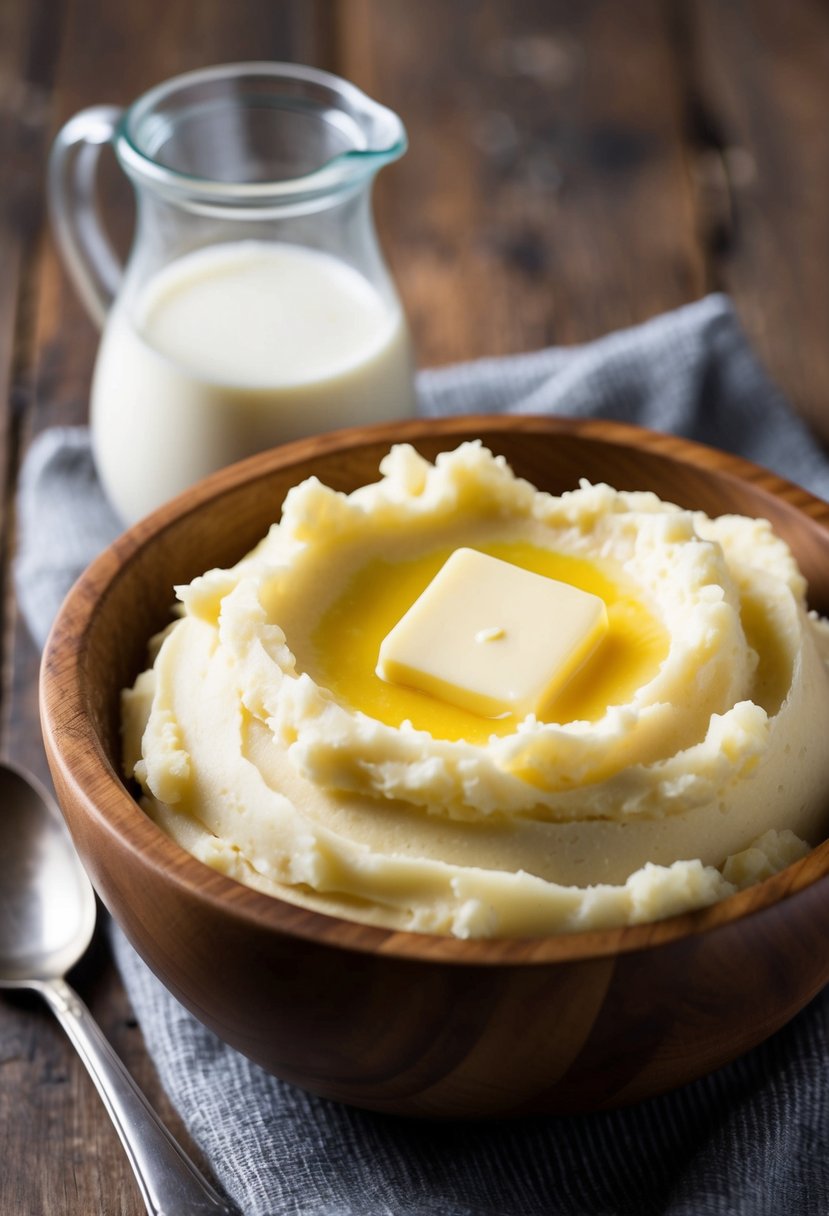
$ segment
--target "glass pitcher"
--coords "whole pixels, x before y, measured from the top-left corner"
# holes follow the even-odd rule
[[[81,112],[69,121],[55,140],[50,163],[49,194],[56,239],[81,297],[103,332],[93,376],[90,412],[94,456],[105,490],[125,522],[131,522],[214,469],[286,440],[342,426],[407,416],[414,412],[412,361],[404,314],[375,237],[370,190],[377,169],[403,155],[407,144],[400,118],[345,81],[319,70],[290,64],[256,63],[221,66],[178,76],[147,93],[126,110],[101,106]],[[110,143],[136,192],[137,207],[134,245],[123,270],[100,224],[95,204],[95,168],[101,146]]]

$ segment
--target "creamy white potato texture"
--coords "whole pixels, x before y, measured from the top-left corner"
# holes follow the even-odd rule
[[[408,445],[395,446],[381,463],[379,481],[345,496],[311,478],[288,493],[279,523],[234,569],[210,571],[177,591],[181,616],[152,644],[152,665],[123,696],[124,770],[141,785],[146,813],[197,858],[242,882],[296,904],[378,925],[461,937],[539,935],[652,920],[712,902],[783,867],[825,836],[829,825],[829,626],[806,609],[806,587],[790,551],[766,521],[732,516],[710,519],[641,493],[588,484],[557,497],[538,491],[480,444],[472,441],[429,462]],[[484,719],[419,692],[386,684],[374,673],[380,643],[455,548],[469,546],[602,595],[608,605],[610,631],[545,719]]]

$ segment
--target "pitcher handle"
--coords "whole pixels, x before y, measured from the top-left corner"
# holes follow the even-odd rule
[[[101,147],[111,142],[123,111],[115,106],[97,106],[79,112],[64,125],[55,139],[50,156],[48,174],[48,199],[55,238],[70,276],[81,299],[95,324],[101,328],[120,285],[122,266],[101,224],[96,193],[96,171]]]

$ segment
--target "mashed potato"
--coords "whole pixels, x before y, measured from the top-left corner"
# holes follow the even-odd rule
[[[728,516],[713,520],[642,494],[586,483],[558,498],[538,491],[478,443],[467,443],[429,463],[406,444],[393,448],[381,464],[382,480],[344,496],[310,479],[288,493],[281,518],[252,553],[231,570],[214,570],[177,590],[181,616],[153,645],[152,665],[123,696],[124,770],[141,784],[146,812],[186,849],[217,870],[287,901],[369,923],[459,937],[537,935],[651,920],[707,904],[782,868],[826,835],[829,818],[829,625],[806,611],[805,584],[789,550],[765,521]],[[380,643],[452,552],[464,545],[600,595],[607,603],[610,633],[541,720],[481,717],[414,690],[387,684],[374,673]]]

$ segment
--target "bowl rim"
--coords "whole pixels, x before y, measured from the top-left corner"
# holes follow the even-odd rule
[[[525,415],[468,415],[351,427],[281,445],[215,472],[128,528],[87,567],[67,595],[49,634],[41,662],[40,701],[43,735],[59,791],[63,783],[103,835],[133,848],[147,864],[189,896],[213,905],[244,927],[297,937],[320,945],[413,961],[489,967],[584,961],[637,952],[709,933],[775,906],[814,885],[829,874],[829,840],[820,843],[804,857],[771,877],[708,906],[653,922],[532,937],[466,939],[378,927],[302,907],[244,885],[208,867],[177,844],[145,814],[106,755],[86,709],[84,670],[86,639],[114,583],[147,545],[211,500],[315,456],[332,455],[364,446],[441,439],[458,442],[487,435],[518,432],[572,436],[616,446],[627,452],[645,449],[652,455],[750,487],[779,508],[782,504],[829,532],[829,505],[803,488],[746,459],[688,439],[622,422],[529,414]],[[64,739],[72,740],[72,755],[68,757]]]

